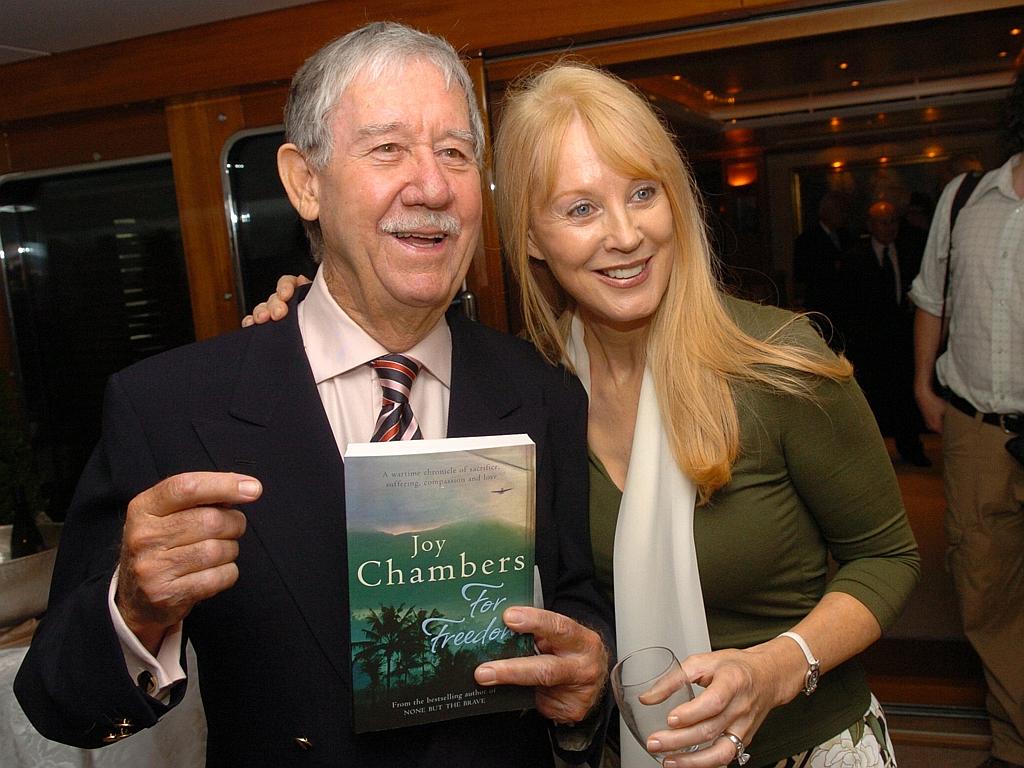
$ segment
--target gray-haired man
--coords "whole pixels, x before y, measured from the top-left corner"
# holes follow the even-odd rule
[[[330,44],[307,61],[293,80],[278,167],[290,199],[306,224],[321,270],[286,322],[241,331],[150,359],[113,377],[107,391],[103,435],[68,514],[48,611],[15,684],[19,700],[37,728],[49,738],[89,747],[155,722],[184,693],[181,644],[189,638],[196,649],[209,728],[208,766],[267,765],[539,766],[552,761],[546,721],[536,712],[487,715],[410,728],[386,737],[352,733],[342,454],[346,444],[371,438],[381,394],[369,361],[388,353],[404,353],[421,365],[409,399],[424,437],[528,433],[538,445],[536,555],[548,611],[524,607],[505,612],[505,621],[517,631],[533,633],[542,654],[478,667],[477,682],[536,685],[539,714],[559,722],[581,721],[598,703],[607,673],[608,610],[593,585],[586,519],[585,396],[566,372],[544,365],[527,344],[444,314],[468,269],[481,224],[480,167],[482,132],[467,73],[447,42],[396,24],[377,22]]]

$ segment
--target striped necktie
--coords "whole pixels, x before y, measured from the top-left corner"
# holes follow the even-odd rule
[[[371,441],[375,442],[396,440],[421,439],[422,435],[412,411],[409,396],[412,385],[420,369],[420,364],[410,357],[400,354],[390,354],[375,359],[368,364],[376,370],[383,393],[382,406]]]

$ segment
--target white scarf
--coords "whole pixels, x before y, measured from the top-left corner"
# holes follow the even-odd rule
[[[692,530],[696,494],[693,484],[680,470],[666,435],[650,368],[645,368],[637,413],[630,460],[616,527],[613,555],[615,605],[618,659],[645,646],[664,646],[672,649],[680,661],[692,654],[711,650]],[[584,341],[584,327],[578,316],[574,315],[565,355],[590,395],[590,364]],[[658,764],[636,741],[620,718],[620,742],[623,768],[647,768]]]

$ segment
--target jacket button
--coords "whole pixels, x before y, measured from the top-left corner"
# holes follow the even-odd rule
[[[294,737],[294,742],[300,749],[308,751],[313,748],[312,742],[307,738],[302,736]]]

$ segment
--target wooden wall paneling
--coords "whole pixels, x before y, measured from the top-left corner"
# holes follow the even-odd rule
[[[483,208],[483,226],[480,245],[474,258],[467,279],[470,289],[477,295],[479,312],[479,320],[485,324],[503,331],[508,331],[508,315],[502,258],[492,183],[493,178],[490,160],[491,138],[487,96],[487,86],[483,59],[478,56],[466,62],[473,82],[485,132],[485,163],[481,177]]]
[[[5,171],[25,171],[67,167],[103,161],[117,160],[168,153],[169,146],[163,105],[150,103],[115,107],[110,109],[17,122],[3,127],[6,162]]]
[[[246,127],[250,129],[279,125],[283,125],[283,113],[288,91],[287,83],[270,88],[263,89],[241,94],[241,103]]]
[[[457,49],[478,50],[520,48],[523,44],[565,46],[574,41],[669,28],[688,23],[731,16],[742,12],[741,0],[647,0],[641,14],[630,4],[615,0],[591,0],[584,13],[568,13],[544,0],[521,0],[517,3],[481,2],[477,0],[396,0],[372,10],[357,0],[329,0],[13,63],[0,67],[0,123],[47,114],[234,89],[248,84],[287,81],[305,58],[327,41],[371,20],[391,18],[448,37]]]
[[[183,243],[189,282],[196,338],[203,339],[239,327],[239,318],[233,262],[226,219],[221,174],[221,153],[227,138],[245,127],[241,99],[234,95],[225,97],[170,104],[166,110],[167,122]]]

